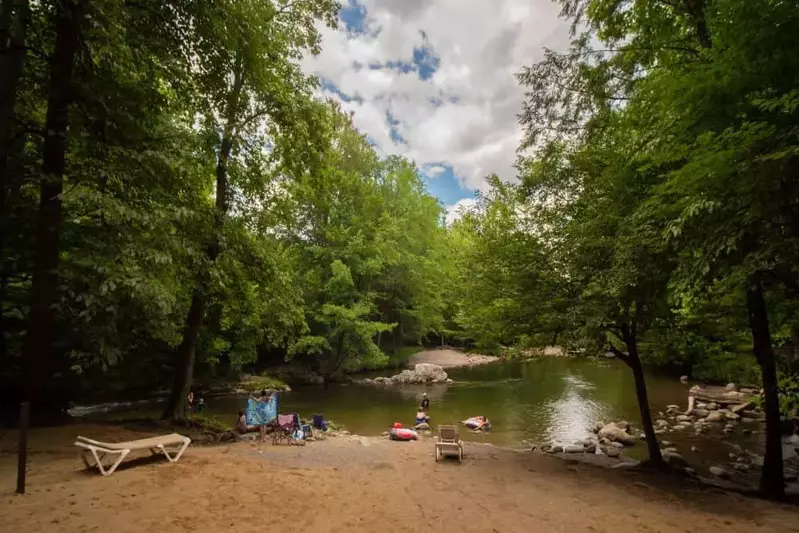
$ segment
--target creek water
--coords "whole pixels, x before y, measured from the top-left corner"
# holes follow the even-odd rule
[[[492,421],[491,432],[471,432],[461,426],[461,439],[507,446],[554,441],[566,444],[593,436],[591,430],[597,421],[607,422],[625,420],[633,426],[635,436],[640,432],[640,418],[632,374],[626,366],[615,360],[591,360],[567,358],[540,358],[526,363],[499,363],[449,370],[451,384],[391,386],[341,385],[299,387],[280,396],[280,412],[298,412],[305,419],[317,412],[358,435],[377,435],[386,430],[396,421],[411,426],[423,393],[427,393],[430,403],[431,424],[457,424],[470,416],[485,415]],[[745,436],[739,431],[729,437],[720,432],[696,436],[692,430],[676,431],[660,436],[661,441],[670,441],[689,462],[696,466],[728,463],[731,446],[738,445],[754,453],[761,453],[762,427],[751,423],[753,435]],[[675,379],[648,373],[647,384],[653,418],[657,419],[670,403],[686,407],[688,387]],[[236,413],[244,404],[246,397],[233,395],[207,398],[207,412],[235,420]],[[641,442],[625,451],[629,457],[644,458],[647,447]]]

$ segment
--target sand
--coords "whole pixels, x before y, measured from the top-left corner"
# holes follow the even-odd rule
[[[14,495],[13,433],[0,440],[0,532],[86,532],[104,530],[119,532],[217,532],[221,531],[390,532],[456,531],[461,532],[701,532],[799,532],[799,512],[794,508],[716,491],[654,474],[605,469],[534,453],[521,453],[479,444],[467,444],[464,464],[453,461],[434,463],[432,441],[401,443],[378,438],[336,437],[298,447],[264,445],[260,455],[252,443],[237,443],[221,447],[191,447],[180,462],[173,465],[160,458],[131,459],[109,478],[84,470],[71,443],[76,433],[123,439],[138,435],[104,425],[49,429],[46,442],[40,430],[33,435],[28,495]]]
[[[428,350],[419,352],[409,357],[407,364],[411,367],[416,364],[425,363],[438,365],[444,368],[451,368],[483,364],[494,362],[500,359],[497,357],[473,354],[469,354],[455,350],[449,349],[437,349],[435,350]]]

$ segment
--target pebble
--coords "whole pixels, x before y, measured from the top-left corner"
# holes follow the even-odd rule
[[[692,452],[699,452],[700,450],[701,449],[696,446],[692,446],[691,449]]]
[[[748,472],[750,467],[746,464],[742,463],[736,463],[734,466],[735,470],[739,471],[740,472]]]

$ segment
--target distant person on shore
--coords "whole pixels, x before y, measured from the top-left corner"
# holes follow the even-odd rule
[[[190,390],[187,396],[187,403],[189,410],[191,410],[193,406],[194,402],[194,395],[193,391]]]
[[[205,398],[200,397],[197,402],[195,409],[196,412],[201,412],[206,406],[204,399]]]
[[[429,400],[426,393],[423,393],[423,397],[421,401],[420,410],[426,412],[429,408],[430,401]]]

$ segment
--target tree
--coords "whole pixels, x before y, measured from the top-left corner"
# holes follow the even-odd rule
[[[331,25],[335,19],[338,7],[334,2],[242,2],[221,6],[199,2],[195,20],[197,24],[192,51],[202,53],[209,66],[198,75],[201,96],[205,99],[207,109],[204,120],[219,136],[215,189],[214,230],[208,241],[204,259],[210,267],[215,264],[223,248],[222,234],[230,206],[231,186],[228,169],[234,148],[244,148],[243,136],[262,125],[269,130],[304,126],[296,122],[292,100],[308,92],[311,81],[300,72],[296,61],[304,51],[317,53],[320,38],[314,24],[318,18]],[[163,417],[180,420],[186,417],[187,397],[191,384],[198,340],[208,304],[210,282],[208,265],[200,268],[198,283],[193,292],[183,331],[183,338],[176,352],[175,379]],[[222,116],[221,124],[216,124],[216,116]]]

